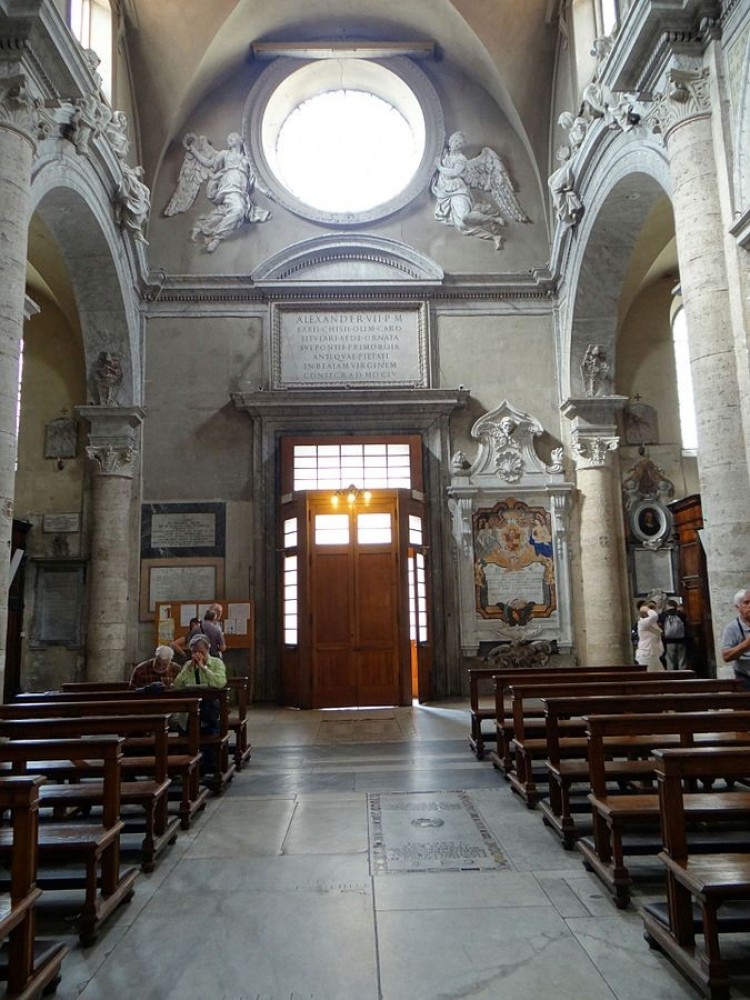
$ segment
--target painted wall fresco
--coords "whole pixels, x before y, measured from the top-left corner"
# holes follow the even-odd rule
[[[474,568],[477,613],[483,618],[500,619],[511,625],[524,625],[532,618],[549,617],[557,608],[550,511],[543,507],[531,507],[519,500],[508,498],[491,508],[477,509],[473,516]]]

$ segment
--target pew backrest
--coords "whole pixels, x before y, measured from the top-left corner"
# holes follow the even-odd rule
[[[711,711],[682,713],[672,712],[662,715],[653,713],[645,714],[603,715],[591,716],[586,719],[588,739],[588,756],[591,791],[596,798],[604,798],[607,793],[607,784],[605,764],[608,754],[607,740],[646,736],[654,737],[654,748],[658,747],[658,740],[670,736],[680,739],[680,746],[687,748],[693,745],[695,734],[736,734],[738,741],[750,743],[750,711],[739,710],[730,712]]]

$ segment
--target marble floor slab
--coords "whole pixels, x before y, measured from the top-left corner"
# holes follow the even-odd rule
[[[503,851],[466,792],[426,792],[371,794],[369,800],[371,862],[374,874],[423,871],[495,870],[509,867]]]

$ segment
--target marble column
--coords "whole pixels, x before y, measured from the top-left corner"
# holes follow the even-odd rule
[[[616,471],[616,456],[619,443],[615,423],[615,414],[626,403],[626,397],[608,396],[566,400],[561,411],[572,423],[572,445],[576,458],[580,516],[580,555],[583,601],[584,632],[578,650],[582,663],[587,666],[628,663],[633,659],[624,610],[629,604],[623,589],[625,552],[622,534],[617,528],[622,522],[619,476]]]
[[[7,576],[10,563],[15,475],[18,442],[17,419],[20,361],[25,313],[25,291],[31,173],[34,151],[31,102],[23,95],[23,84],[19,78],[0,83],[0,245],[2,249],[0,256],[0,556],[4,563],[5,581],[0,589],[0,686],[3,682],[5,667],[8,593]]]
[[[89,597],[86,648],[86,679],[93,681],[121,680],[126,676],[129,659],[128,629],[135,616],[134,608],[137,601],[137,585],[131,578],[135,533],[133,529],[133,479],[137,470],[138,444],[143,411],[136,407],[81,406],[76,411],[90,423],[88,454],[95,464],[92,483],[90,558],[87,585]]]
[[[671,70],[666,94],[658,99],[648,118],[662,133],[668,148],[681,288],[687,324],[698,433],[698,463],[710,592],[716,638],[720,637],[721,625],[732,613],[732,595],[741,587],[750,585],[750,489],[737,372],[738,356],[746,364],[746,355],[736,353],[724,245],[726,227],[722,217],[712,134],[710,80],[707,69],[698,66]]]

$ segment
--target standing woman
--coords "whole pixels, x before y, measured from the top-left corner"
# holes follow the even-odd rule
[[[658,615],[655,602],[642,600],[638,602],[639,617],[637,623],[638,643],[635,653],[635,662],[646,666],[648,672],[665,670],[660,658],[663,654],[662,631],[658,621]]]

